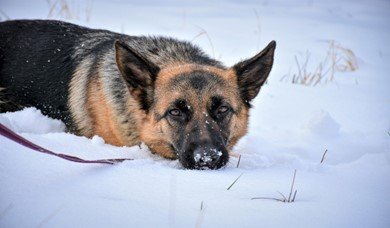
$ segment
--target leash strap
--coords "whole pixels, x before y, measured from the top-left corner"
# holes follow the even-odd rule
[[[48,154],[59,157],[63,159],[68,160],[73,162],[84,163],[93,163],[106,164],[110,164],[110,165],[122,162],[126,160],[134,160],[132,159],[112,159],[90,160],[85,160],[77,157],[59,153],[56,153],[33,143],[30,141],[14,132],[10,129],[0,123],[0,135],[1,135],[19,144],[36,151],[43,153]]]

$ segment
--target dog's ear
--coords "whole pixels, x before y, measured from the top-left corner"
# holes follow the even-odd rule
[[[271,41],[262,51],[253,57],[244,61],[240,62],[233,66],[233,70],[236,72],[238,85],[240,92],[241,96],[246,104],[249,106],[249,102],[257,96],[261,87],[265,82],[271,70],[273,63],[274,56],[274,52],[276,45],[276,41]]]
[[[153,95],[153,90],[154,82],[159,71],[159,67],[145,58],[140,55],[120,40],[115,41],[116,62],[119,70],[123,77],[127,83],[131,94],[141,105],[144,110],[148,110],[150,106]]]

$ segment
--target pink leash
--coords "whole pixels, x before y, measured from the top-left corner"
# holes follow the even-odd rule
[[[10,129],[0,123],[0,133],[1,135],[14,141],[17,143],[36,151],[47,154],[53,155],[61,158],[67,160],[80,163],[89,163],[110,164],[114,164],[122,162],[128,160],[134,160],[132,159],[112,159],[90,160],[85,160],[77,157],[64,154],[56,153],[40,146],[35,144],[14,132]]]

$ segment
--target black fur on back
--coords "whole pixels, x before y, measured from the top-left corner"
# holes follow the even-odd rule
[[[0,112],[13,111],[19,108],[31,106],[37,107],[45,114],[53,118],[61,119],[68,127],[72,127],[72,120],[68,105],[69,93],[69,83],[76,68],[81,61],[86,58],[93,59],[92,69],[86,69],[90,73],[99,71],[98,66],[109,58],[115,58],[114,41],[120,40],[126,43],[130,48],[160,67],[179,62],[207,65],[224,68],[221,63],[208,57],[198,48],[188,42],[179,41],[175,39],[162,37],[129,36],[104,30],[91,29],[64,22],[51,20],[19,20],[15,21],[0,22]],[[108,72],[117,70],[115,65],[110,69],[102,69]]]

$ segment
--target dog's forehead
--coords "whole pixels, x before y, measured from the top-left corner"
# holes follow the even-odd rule
[[[225,81],[230,84],[236,84],[237,82],[236,74],[231,69],[227,70],[216,67],[203,65],[193,64],[182,64],[178,63],[179,64],[164,67],[160,72],[156,80],[156,87],[161,87],[172,86],[171,82],[176,80],[179,78],[186,79],[186,77],[182,77],[183,75],[190,76],[196,76],[197,79],[200,79],[203,74],[206,78],[212,76],[221,80]],[[194,79],[196,78],[191,78]]]
[[[211,72],[207,71],[199,70],[194,70],[196,71],[187,72],[179,74],[176,76],[171,78],[168,82],[170,82],[165,86],[175,89],[179,88],[183,90],[183,89],[188,90],[194,90],[200,93],[207,90],[213,89],[213,87],[216,89],[226,87],[228,83],[225,79]]]
[[[184,100],[193,105],[197,105],[197,108],[206,107],[207,103],[214,97],[222,97],[233,104],[237,103],[238,97],[237,80],[234,72],[214,67],[197,65],[179,65],[163,69],[158,76],[155,83],[155,93],[157,98],[160,102],[161,108],[166,107],[171,103],[178,99]]]

